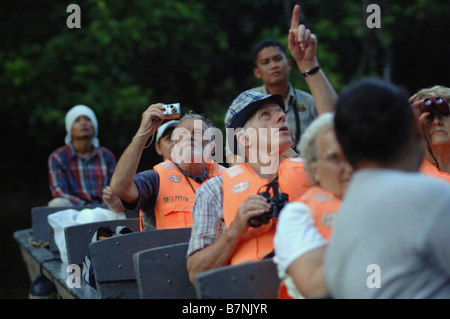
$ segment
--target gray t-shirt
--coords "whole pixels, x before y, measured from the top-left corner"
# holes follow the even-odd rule
[[[339,213],[337,217],[325,260],[325,275],[333,298],[450,298],[450,184],[426,176],[420,173],[383,169],[368,169],[355,172],[345,196]]]

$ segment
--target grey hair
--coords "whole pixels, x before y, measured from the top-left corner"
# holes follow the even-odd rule
[[[310,164],[315,161],[318,157],[318,150],[316,141],[319,134],[324,131],[330,129],[334,129],[334,113],[328,112],[318,116],[308,127],[305,131],[301,136],[300,141],[297,146],[301,156],[304,160],[305,169],[309,174],[314,181],[310,168]]]
[[[190,119],[195,119],[202,120],[207,126],[207,128],[213,128],[214,126],[212,121],[203,115],[193,112],[195,111],[190,110],[182,116],[179,120],[179,121],[178,125],[185,120]]]
[[[177,127],[184,121],[188,119],[201,120],[206,126],[206,128],[202,131],[206,131],[210,129],[216,130],[216,129],[211,119],[205,117],[204,115],[193,112],[195,111],[190,110],[182,116],[179,120]],[[214,135],[216,134],[212,134],[211,139],[211,141],[214,141],[216,136]]]

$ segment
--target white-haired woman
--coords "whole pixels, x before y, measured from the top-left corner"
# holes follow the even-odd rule
[[[449,105],[450,97],[450,88],[438,85],[432,87],[419,90],[416,94],[411,97],[410,101],[413,102],[413,107],[418,115],[419,120],[422,125],[426,148],[424,160],[419,170],[428,175],[443,179],[450,183],[450,109]]]
[[[324,113],[314,120],[302,136],[299,145],[300,153],[304,160],[306,169],[309,173],[315,186],[310,189],[297,200],[286,205],[280,214],[274,241],[275,245],[275,261],[277,265],[279,277],[283,282],[279,292],[279,298],[286,298],[319,297],[327,294],[328,290],[323,274],[323,259],[328,240],[329,240],[335,216],[340,206],[341,201],[351,177],[353,170],[349,163],[345,160],[341,147],[337,140],[334,130],[334,113]]]

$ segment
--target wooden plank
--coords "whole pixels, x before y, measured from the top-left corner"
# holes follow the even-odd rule
[[[68,263],[81,265],[85,256],[86,255],[93,236],[99,227],[110,227],[110,229],[114,231],[117,226],[124,226],[128,227],[134,231],[139,231],[139,218],[127,218],[127,219],[104,221],[95,222],[67,227],[64,231],[66,243],[68,259]]]
[[[41,206],[37,207],[33,207],[31,211],[32,217],[32,222],[33,238],[36,242],[41,241],[48,242],[49,240],[50,227],[48,223],[47,217],[51,214],[60,210],[67,209],[67,207],[56,207]]]
[[[55,286],[57,290],[59,296],[64,299],[98,299],[98,292],[94,288],[89,285],[81,278],[79,287],[69,287],[67,284],[67,280],[70,274],[67,270],[68,265],[57,260],[53,260],[42,263],[42,272]]]
[[[68,265],[63,263],[59,259],[54,259],[52,254],[47,248],[34,246],[30,243],[30,239],[32,239],[32,229],[21,230],[16,231],[13,236],[18,243],[22,252],[31,280],[32,281],[41,273],[48,278],[51,282],[55,284],[58,294],[60,298],[77,299],[94,299],[98,298],[98,294],[96,290],[90,286],[81,279],[79,288],[69,288],[67,284],[67,279],[70,273],[66,271]]]
[[[196,276],[195,281],[196,292],[199,299],[276,299],[280,281],[277,274],[276,266],[271,258],[255,262],[250,262],[237,265],[226,266],[200,273]]]
[[[40,265],[42,261],[52,259],[52,255],[50,251],[43,247],[37,247],[32,245],[31,242],[33,239],[33,229],[25,229],[14,232],[13,236],[16,241],[19,245],[21,251],[22,257],[26,265],[28,274],[31,282],[35,279],[40,272]]]
[[[139,251],[172,244],[187,242],[190,238],[191,228],[180,228],[174,229],[155,230],[131,233],[102,240],[89,245],[89,249],[95,275],[97,288],[101,298],[114,298],[117,296],[122,296],[133,295],[139,298],[133,262],[133,254]],[[114,286],[114,294],[111,294],[110,286]],[[131,291],[127,291],[128,287],[130,287]],[[126,287],[122,283],[127,283]],[[134,283],[131,286],[130,282]]]
[[[191,299],[196,298],[195,288],[191,284],[186,266],[186,254],[188,247],[188,242],[178,244],[165,246],[157,248],[150,249],[135,253],[133,257],[135,271],[140,298],[145,299]]]

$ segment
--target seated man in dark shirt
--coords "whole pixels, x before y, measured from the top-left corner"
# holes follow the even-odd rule
[[[179,136],[172,150],[172,160],[168,159],[149,170],[136,174],[141,155],[149,137],[153,135],[164,119],[163,108],[162,104],[153,104],[143,114],[139,130],[119,160],[111,182],[111,188],[114,194],[118,195],[127,209],[134,210],[139,210],[145,213],[140,229],[145,229],[144,225],[150,225],[149,219],[154,215],[156,219],[156,229],[192,227],[192,206],[194,201],[196,189],[205,181],[211,177],[218,175],[221,166],[210,159],[215,144],[210,140],[203,138],[204,132],[212,126],[209,121],[202,116],[194,113],[188,113],[181,118],[177,127],[173,133],[172,138]]]

